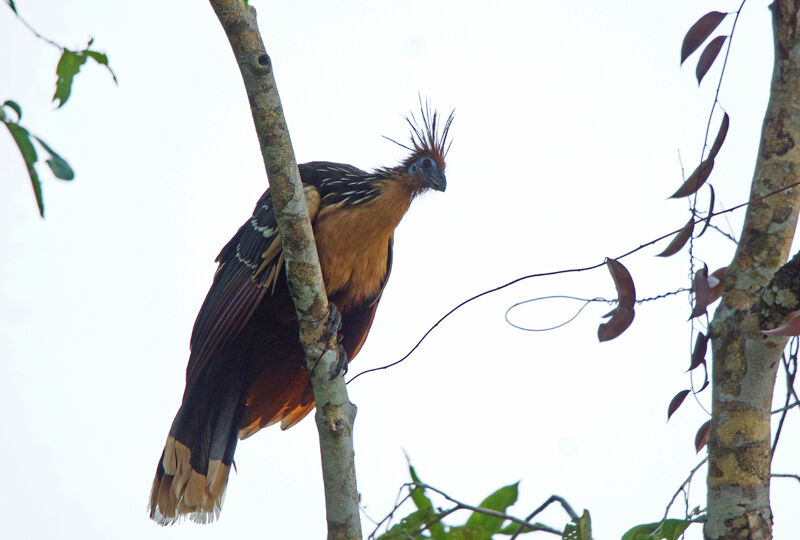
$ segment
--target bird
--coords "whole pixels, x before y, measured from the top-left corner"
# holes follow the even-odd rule
[[[192,330],[184,393],[156,469],[149,500],[150,518],[164,526],[186,517],[201,524],[218,519],[237,442],[276,422],[284,431],[301,421],[315,406],[297,320],[285,273],[282,245],[269,188],[258,200],[252,215],[220,251],[212,284],[200,309]],[[455,111],[445,119],[420,100],[419,117],[412,113],[405,118],[410,126],[410,141],[407,145],[385,137],[407,151],[407,156],[395,166],[377,168],[369,172],[347,164],[319,161],[300,164],[298,168],[309,212],[328,300],[341,316],[340,348],[351,361],[364,344],[391,270],[395,229],[417,195],[433,190],[442,192],[446,189],[445,160],[451,144],[449,133]]]

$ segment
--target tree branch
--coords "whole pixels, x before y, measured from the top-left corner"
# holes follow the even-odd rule
[[[769,503],[771,440],[770,435],[770,410],[778,366],[787,339],[766,336],[761,333],[764,324],[776,316],[788,299],[776,297],[777,302],[764,302],[764,289],[787,258],[797,224],[800,190],[792,189],[749,206],[737,251],[725,275],[723,297],[712,321],[710,334],[714,359],[712,373],[712,416],[709,442],[708,481],[708,518],[704,530],[706,539],[743,538],[772,538],[772,514]],[[795,0],[777,0],[772,5],[775,46],[775,61],[769,100],[762,129],[760,148],[752,183],[750,199],[755,199],[779,186],[795,181],[800,173],[800,150],[795,141],[800,141],[800,113],[795,106],[800,78],[800,51],[798,9]]]
[[[258,30],[255,10],[239,0],[209,0],[230,42],[244,82],[267,174],[278,227],[282,240],[288,281],[300,328],[300,341],[304,349],[317,405],[316,418],[320,440],[329,539],[361,539],[361,534],[353,452],[352,431],[356,408],[349,400],[342,375],[330,378],[339,363],[337,334],[328,331],[329,308],[304,194],[270,61]]]

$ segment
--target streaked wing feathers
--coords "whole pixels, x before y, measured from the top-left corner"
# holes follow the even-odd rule
[[[258,201],[252,216],[223,248],[216,260],[219,265],[210,289],[196,319],[190,343],[191,354],[187,371],[187,387],[195,383],[197,378],[207,376],[208,362],[216,352],[225,350],[237,336],[250,318],[266,294],[273,291],[283,265],[282,245],[275,218],[271,196],[268,189]],[[312,222],[318,210],[320,197],[316,186],[306,186],[304,190]]]

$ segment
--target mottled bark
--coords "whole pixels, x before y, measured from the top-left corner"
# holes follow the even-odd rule
[[[245,6],[243,0],[209,0],[230,42],[244,81],[267,173],[278,225],[282,239],[288,279],[300,326],[300,340],[306,352],[307,365],[312,372],[312,384],[317,405],[316,417],[320,440],[329,539],[361,539],[352,436],[356,407],[349,401],[342,374],[330,381],[330,376],[338,362],[337,337],[328,331],[329,308],[304,195],[270,60],[265,49],[257,26],[255,9]]]
[[[712,417],[709,447],[708,496],[708,518],[704,529],[705,539],[772,539],[772,517],[769,498],[770,478],[770,412],[776,375],[786,338],[767,338],[760,330],[776,326],[787,312],[798,304],[797,290],[790,287],[775,273],[787,259],[797,223],[800,189],[794,188],[749,205],[737,252],[725,275],[725,286],[722,301],[714,315],[711,330],[713,357],[712,384]],[[753,200],[800,180],[800,101],[800,45],[798,41],[798,1],[779,0],[772,5],[775,40],[775,60],[770,97],[762,129],[761,142],[750,195]]]

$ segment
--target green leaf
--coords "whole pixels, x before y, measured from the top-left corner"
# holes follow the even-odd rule
[[[46,162],[52,171],[55,177],[64,180],[73,180],[75,175],[69,164],[38,136],[33,136],[51,156]]]
[[[546,526],[538,522],[533,523],[529,526],[523,526],[515,522],[512,522],[498,531],[497,530],[497,534],[512,536],[515,534],[523,534],[532,532],[536,532],[542,529],[538,527],[544,528]]]
[[[63,49],[62,55],[57,66],[57,75],[56,90],[52,101],[59,101],[58,109],[66,103],[70,96],[74,77],[78,74],[80,68],[86,61],[87,57],[85,51],[77,52],[71,51],[67,49]]]
[[[417,508],[422,509],[432,507],[432,502],[425,495],[423,489],[419,488],[411,489],[411,497]],[[409,470],[412,481],[418,484],[423,484],[415,471],[414,467],[409,464]]]
[[[99,64],[105,66],[111,74],[115,84],[119,84],[117,78],[114,72],[110,67],[108,58],[106,54],[91,50],[87,49],[83,52],[94,60]]]
[[[657,528],[659,524],[657,523],[650,523],[648,524],[644,524],[638,525],[630,529],[622,536],[622,540],[652,540],[652,534]]]
[[[19,148],[27,166],[32,166],[37,161],[38,157],[34,146],[30,139],[30,135],[26,129],[16,123],[10,122],[6,122],[6,126],[7,126]]]
[[[30,136],[27,130],[15,123],[9,122],[4,122],[17,145],[24,160],[28,171],[34,193],[41,217],[44,217],[44,208],[41,183],[34,165],[38,158],[34,147],[30,139]]]
[[[413,488],[410,494],[413,502],[420,511],[428,508],[432,509],[433,507],[431,500],[426,496],[423,488]],[[443,525],[439,522],[431,526],[430,531],[433,537],[437,540],[446,540],[447,536]],[[409,470],[412,481],[418,484],[423,484],[415,471],[414,467],[409,464]]]
[[[583,516],[573,520],[572,523],[566,525],[562,536],[562,540],[592,540],[591,527],[591,519],[588,511],[584,509]]]
[[[86,49],[85,52],[88,56],[95,60],[98,63],[102,65],[108,65],[108,59],[106,54]]]
[[[692,523],[691,521],[675,519],[668,519],[661,522],[650,523],[638,525],[632,528],[623,535],[622,540],[676,540],[688,527]]]
[[[16,14],[18,13],[15,5],[13,0],[6,0],[7,3],[12,10]]]
[[[9,107],[16,112],[17,116],[17,122],[21,121],[22,112],[21,108],[15,101],[11,100],[6,100],[0,108],[3,108],[7,106]]]
[[[453,527],[450,528],[447,534],[447,540],[491,540],[492,534],[479,526],[471,526],[463,525],[465,526]]]
[[[518,493],[518,482],[499,489],[490,495],[480,503],[480,507],[496,511],[501,513],[505,513],[506,509],[517,501]],[[465,524],[468,526],[477,526],[482,528],[491,534],[499,532],[505,519],[491,516],[474,511]]]
[[[424,536],[417,536],[424,529],[426,524],[437,517],[431,508],[416,511],[405,517],[388,531],[377,538],[380,540],[390,540],[410,538],[428,538]]]
[[[663,521],[657,530],[653,533],[655,538],[669,540],[677,540],[680,535],[686,530],[691,523],[690,521],[675,519],[668,519]]]

